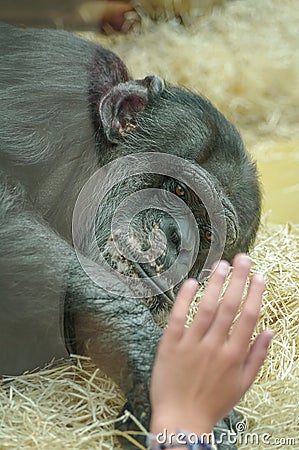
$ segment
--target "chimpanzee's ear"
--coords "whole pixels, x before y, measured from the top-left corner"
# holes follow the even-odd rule
[[[140,80],[131,80],[112,87],[102,99],[99,106],[99,114],[105,134],[110,142],[115,143],[119,143],[125,134],[136,127],[136,119],[137,113],[143,111],[149,99],[159,95],[164,88],[164,82],[158,76],[152,75]]]

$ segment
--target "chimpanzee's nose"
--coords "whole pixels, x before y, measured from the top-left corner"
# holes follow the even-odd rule
[[[160,224],[160,228],[164,233],[167,239],[168,245],[171,244],[177,248],[179,247],[181,240],[181,233],[178,225],[176,221],[170,217],[165,216],[161,221]]]

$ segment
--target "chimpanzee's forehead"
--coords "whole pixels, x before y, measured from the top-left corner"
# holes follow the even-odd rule
[[[151,126],[149,135],[151,139],[151,144],[159,144],[160,151],[170,153],[201,164],[212,155],[213,152],[217,151],[221,148],[226,147],[226,150],[229,154],[231,148],[235,147],[236,142],[239,138],[237,130],[232,125],[217,109],[208,99],[191,91],[171,86],[167,88],[149,111],[146,111],[142,125],[143,130]]]

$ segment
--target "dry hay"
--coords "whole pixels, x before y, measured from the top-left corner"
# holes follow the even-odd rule
[[[248,144],[257,143],[261,138],[269,140],[298,140],[299,105],[299,10],[297,0],[240,0],[223,2],[222,7],[213,9],[211,13],[199,17],[190,15],[191,25],[187,28],[180,26],[175,20],[156,24],[144,18],[140,30],[133,34],[104,37],[94,33],[84,33],[85,36],[115,51],[126,63],[134,76],[142,77],[146,74],[155,73],[175,84],[186,86],[203,93],[229,118],[239,127]]]
[[[52,449],[106,449],[119,448],[114,437],[118,434],[114,429],[115,420],[124,402],[124,398],[115,385],[88,361],[84,359],[75,359],[60,366],[39,373],[23,375],[4,383],[1,389],[1,410],[0,449]],[[262,442],[254,443],[255,435],[271,435],[271,439],[281,439],[297,438],[298,449],[298,400],[299,396],[298,377],[298,341],[299,291],[298,284],[299,278],[298,249],[299,227],[288,224],[284,226],[271,225],[261,227],[255,249],[250,253],[254,263],[253,270],[264,273],[267,279],[267,287],[257,331],[266,328],[272,328],[276,333],[266,363],[260,372],[256,381],[238,407],[246,417],[248,427],[243,438],[250,443],[241,442],[239,449],[268,449],[269,445]],[[287,445],[276,445],[275,448],[285,448]]]
[[[267,281],[267,289],[264,295],[263,307],[256,332],[266,328],[272,328],[276,333],[266,362],[259,374],[254,384],[239,405],[239,410],[242,411],[248,422],[247,433],[255,433],[259,436],[266,434],[270,436],[270,441],[274,446],[274,439],[278,439],[275,448],[287,448],[286,439],[295,439],[297,445],[289,445],[293,448],[299,448],[299,425],[298,421],[299,375],[298,357],[299,343],[298,327],[299,322],[299,227],[288,224],[280,227],[271,226],[260,230],[257,244],[251,254],[254,264],[253,270],[264,273]],[[256,449],[269,448],[269,443],[257,442],[253,444],[247,445],[240,445],[240,449]]]

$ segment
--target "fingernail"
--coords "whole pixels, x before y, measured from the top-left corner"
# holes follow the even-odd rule
[[[198,281],[194,278],[190,278],[188,279],[183,283],[186,284],[190,287],[190,288],[198,290],[199,286],[199,285]]]
[[[238,263],[245,263],[247,264],[249,260],[251,263],[251,258],[245,253],[237,253],[239,254],[235,255],[234,260],[234,266],[237,259]]]
[[[190,278],[189,281],[189,283],[191,283],[196,287],[198,288],[199,285],[198,281],[194,278]]]
[[[271,339],[272,341],[272,339],[276,333],[274,333],[276,332],[270,329],[269,329],[267,330],[266,331],[270,342]]]
[[[227,276],[229,269],[229,264],[225,261],[220,261],[216,269],[218,273],[224,276]]]
[[[264,275],[261,273],[258,273],[254,274],[255,281],[261,282],[263,283],[265,282]]]

